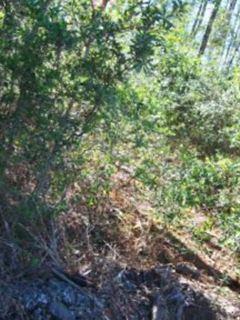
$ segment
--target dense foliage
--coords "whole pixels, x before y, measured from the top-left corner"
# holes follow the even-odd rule
[[[117,110],[119,102],[119,87],[121,83],[127,84],[130,72],[135,69],[150,68],[154,47],[164,47],[161,31],[170,29],[172,16],[179,10],[178,6],[130,3],[127,7],[123,4],[109,11],[85,1],[23,1],[16,3],[3,3],[1,14],[2,19],[1,32],[1,148],[1,195],[5,205],[9,204],[8,196],[13,196],[19,205],[24,204],[24,206],[44,198],[51,187],[51,182],[57,174],[62,174],[73,166],[68,155],[75,150],[79,150],[78,158],[81,158],[81,145],[83,136],[94,132],[95,128],[107,121]],[[23,189],[23,183],[13,188],[8,185],[8,173],[22,165],[32,180],[29,192]],[[25,208],[23,214],[29,211]],[[20,178],[16,172],[16,179]]]
[[[221,242],[239,251],[240,224],[239,173],[240,134],[239,119],[240,112],[239,71],[236,64],[232,64],[231,72],[227,74],[219,71],[218,63],[209,56],[199,57],[197,47],[199,42],[192,33],[197,34],[196,30],[189,30],[189,14],[194,6],[174,1],[139,1],[99,3],[82,0],[59,1],[55,0],[23,0],[18,1],[1,1],[0,12],[0,165],[1,229],[23,237],[21,226],[36,225],[43,219],[48,221],[55,215],[66,210],[68,205],[66,194],[68,188],[76,182],[80,184],[88,183],[86,204],[92,206],[98,199],[99,194],[107,194],[110,188],[112,174],[121,166],[128,166],[134,173],[134,179],[140,181],[153,201],[155,212],[167,225],[184,220],[187,212],[196,210],[206,213],[207,220],[201,230],[192,230],[204,240],[213,227],[222,229]],[[213,57],[219,47],[219,36],[215,30],[211,44],[216,46]],[[220,9],[218,24],[224,18]],[[206,36],[203,46],[209,44]],[[221,3],[216,1],[215,8]]]

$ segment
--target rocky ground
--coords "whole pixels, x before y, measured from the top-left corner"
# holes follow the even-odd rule
[[[40,278],[30,277],[21,279],[11,284],[1,281],[0,312],[0,320],[27,319],[45,320],[45,319],[68,320],[147,320],[203,320],[240,319],[240,301],[232,299],[230,305],[226,294],[224,301],[223,295],[208,296],[208,291],[196,289],[194,283],[183,276],[171,265],[160,265],[147,271],[123,268],[115,265],[107,269],[101,280],[101,285],[93,282],[86,278],[79,275],[71,276],[57,269],[52,269]]]

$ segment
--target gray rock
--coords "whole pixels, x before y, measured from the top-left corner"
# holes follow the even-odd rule
[[[37,306],[42,305],[47,305],[50,301],[49,296],[40,290],[32,289],[34,288],[30,288],[27,290],[22,292],[22,294],[20,297],[20,298],[24,304],[26,309],[30,311],[35,309]]]
[[[212,308],[211,304],[207,298],[193,290],[189,285],[185,284],[179,283],[175,275],[170,269],[158,268],[144,271],[144,270],[129,269],[122,271],[121,267],[115,269],[103,280],[100,289],[85,287],[83,290],[81,287],[53,277],[45,281],[35,281],[31,280],[23,282],[15,283],[7,287],[8,294],[20,305],[26,317],[23,319],[36,320],[126,320],[196,320],[218,320],[222,319]],[[18,309],[14,309],[5,317],[0,318],[2,320],[16,320],[16,314],[18,314]]]
[[[52,315],[58,320],[74,320],[76,319],[73,313],[62,304],[63,303],[57,302],[52,302],[49,307],[49,310]]]
[[[155,298],[155,299],[152,310],[152,320],[169,320],[169,313],[168,308],[166,302],[166,301],[161,294],[157,294],[157,295]]]

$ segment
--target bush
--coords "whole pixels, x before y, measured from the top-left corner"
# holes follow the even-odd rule
[[[229,158],[218,157],[217,159],[209,158],[205,160],[201,160],[192,155],[184,154],[181,163],[178,167],[174,164],[165,171],[165,185],[159,186],[160,190],[157,191],[158,199],[158,205],[164,217],[168,221],[172,221],[175,219],[183,219],[182,214],[191,208],[204,213],[211,218],[212,223],[211,226],[220,227],[223,231],[223,240],[234,248],[238,243],[240,228],[239,218],[240,212],[240,162]]]
[[[165,126],[171,129],[170,141],[180,141],[186,145],[194,145],[203,156],[216,154],[218,152],[239,154],[239,134],[240,96],[238,87],[233,81],[224,79],[224,77],[215,72],[209,70],[205,72],[199,70],[199,62],[195,59],[191,60],[191,56],[183,56],[179,55],[177,59],[170,60],[165,63],[163,70],[163,77],[160,81],[161,85],[161,107],[165,116]]]

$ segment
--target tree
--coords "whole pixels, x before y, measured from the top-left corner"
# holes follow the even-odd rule
[[[53,190],[53,181],[61,176],[71,179],[74,175],[71,163],[67,154],[77,149],[81,156],[81,145],[83,138],[92,133],[99,123],[104,122],[108,111],[117,108],[118,88],[121,83],[127,83],[129,75],[135,70],[153,67],[152,57],[156,47],[163,47],[162,34],[173,26],[173,22],[181,6],[170,1],[162,5],[150,3],[133,1],[127,5],[122,3],[110,6],[106,0],[99,6],[90,1],[80,0],[63,1],[53,0],[22,0],[17,2],[1,1],[2,22],[0,32],[1,36],[0,49],[1,94],[0,121],[0,191],[4,212],[16,213],[22,217],[34,214],[42,206],[49,207],[48,193]],[[19,182],[21,170],[32,178],[25,185]]]
[[[210,17],[204,34],[202,40],[199,50],[199,55],[203,55],[207,47],[208,43],[210,37],[214,22],[217,16],[217,14],[219,10],[221,4],[221,0],[216,0],[212,11]]]
[[[203,18],[205,14],[208,2],[208,0],[203,0],[205,1],[202,1],[199,7],[196,18],[195,18],[191,33],[192,36],[195,37],[199,30],[202,24]]]

